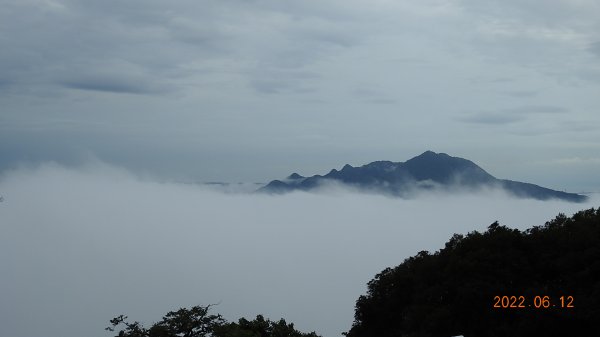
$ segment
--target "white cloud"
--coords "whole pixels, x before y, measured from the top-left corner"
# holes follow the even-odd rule
[[[366,290],[366,282],[385,267],[396,265],[420,250],[437,250],[452,234],[481,230],[494,221],[523,229],[533,225],[540,225],[560,212],[571,213],[592,205],[513,199],[494,192],[475,195],[422,196],[418,199],[406,200],[338,191],[324,194],[294,193],[282,196],[223,194],[193,185],[162,183],[138,178],[122,170],[95,162],[75,171],[56,165],[5,172],[0,179],[0,191],[5,199],[0,205],[0,267],[2,274],[0,335],[16,337],[44,336],[55,337],[101,335],[110,318],[123,313],[149,324],[170,309],[198,304],[221,303],[214,309],[232,320],[261,313],[273,319],[284,317],[301,330],[315,330],[327,337],[333,337],[350,328],[355,299]]]

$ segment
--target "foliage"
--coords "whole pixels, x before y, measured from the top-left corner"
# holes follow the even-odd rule
[[[140,323],[136,321],[132,323],[126,321],[127,317],[122,315],[110,320],[112,326],[105,329],[109,331],[114,331],[117,326],[123,325],[124,327],[116,337],[196,337],[211,336],[216,327],[223,325],[226,321],[219,315],[208,314],[212,305],[206,306],[195,306],[190,309],[182,308],[176,311],[169,312],[164,316],[162,320],[154,324],[148,329],[144,328]]]
[[[367,294],[359,297],[356,303],[354,323],[347,337],[428,336],[563,336],[593,335],[597,329],[595,323],[600,317],[600,208],[578,212],[570,218],[562,214],[544,225],[521,231],[493,223],[484,233],[472,232],[465,236],[456,234],[446,243],[444,248],[434,253],[421,252],[394,268],[385,269],[369,282]],[[493,308],[495,296],[522,296],[527,306],[523,308]],[[535,296],[547,296],[555,307],[537,309],[533,304]],[[575,308],[561,308],[560,296],[573,296]]]
[[[258,315],[252,322],[244,318],[239,319],[238,323],[230,323],[219,328],[217,332],[216,336],[221,337],[319,337],[315,332],[307,333],[301,333],[295,329],[293,323],[287,323],[284,319],[274,322],[264,318],[262,315]]]
[[[150,328],[146,328],[139,322],[127,322],[127,316],[120,315],[110,320],[111,326],[105,329],[114,332],[118,327],[122,327],[115,337],[320,337],[315,333],[301,333],[295,329],[293,323],[287,323],[283,318],[276,322],[271,321],[258,314],[255,320],[250,321],[244,318],[239,319],[238,323],[229,323],[218,314],[209,314],[212,305],[205,306],[195,306],[189,309],[183,308],[176,311],[168,312],[161,321],[153,324]]]

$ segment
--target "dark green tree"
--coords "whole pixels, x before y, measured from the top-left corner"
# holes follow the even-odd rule
[[[570,217],[561,214],[544,225],[521,231],[503,226],[495,221],[484,233],[472,232],[465,236],[456,234],[436,253],[421,252],[393,268],[385,269],[369,282],[367,294],[360,296],[356,303],[354,323],[347,337],[394,337],[401,336],[442,337],[461,335],[466,337],[525,336],[579,336],[596,335],[600,313],[600,209],[589,209],[577,213]],[[521,296],[526,300],[523,308],[494,308],[494,296]],[[536,308],[533,301],[536,296],[547,296],[553,303],[547,308]],[[574,298],[574,308],[562,308],[561,296]]]
[[[315,332],[307,333],[303,333],[295,329],[293,323],[287,323],[283,318],[275,322],[265,318],[261,315],[258,315],[254,320],[250,321],[244,318],[239,319],[237,323],[230,323],[219,328],[215,336],[222,337],[319,337]]]
[[[209,314],[212,305],[207,306],[195,306],[189,309],[183,308],[167,313],[161,321],[153,324],[150,328],[145,328],[139,321],[128,322],[126,316],[121,315],[112,319],[111,324],[106,330],[114,332],[118,330],[116,337],[319,337],[315,332],[303,333],[295,329],[293,323],[287,323],[283,318],[276,322],[266,319],[262,315],[258,315],[255,319],[251,321],[241,317],[237,323],[229,323],[218,314]]]
[[[212,305],[205,306],[195,306],[189,309],[181,308],[179,310],[169,312],[164,316],[162,320],[154,324],[148,329],[143,327],[140,323],[136,321],[132,323],[126,321],[127,316],[120,315],[110,321],[111,326],[105,329],[111,331],[115,331],[118,327],[122,327],[115,337],[208,337],[212,336],[215,329],[225,324],[225,320],[218,314],[210,314],[209,312]]]

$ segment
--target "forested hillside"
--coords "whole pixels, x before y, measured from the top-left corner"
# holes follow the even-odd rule
[[[347,337],[390,336],[448,336],[463,335],[467,337],[506,336],[586,336],[596,330],[600,315],[600,208],[581,211],[570,217],[561,214],[544,225],[521,231],[493,223],[484,233],[472,232],[465,236],[455,235],[446,243],[444,248],[434,253],[423,251],[407,259],[397,267],[385,269],[369,282],[367,294],[357,299],[353,326]]]
[[[354,324],[345,335],[349,337],[399,337],[403,336],[446,337],[461,335],[466,337],[535,336],[592,336],[598,328],[597,323],[600,318],[600,210],[591,208],[568,217],[562,214],[542,225],[523,231],[508,228],[495,222],[483,233],[474,231],[464,236],[456,234],[437,253],[422,251],[393,268],[385,269],[369,282],[367,294],[359,297],[356,303]],[[271,321],[259,315],[252,321],[242,318],[236,323],[228,323],[220,315],[209,313],[210,305],[169,312],[162,320],[147,328],[136,322],[128,322],[124,315],[113,319],[108,331],[118,331],[116,337],[173,337],[177,336],[250,337],[319,337],[315,332],[302,333],[284,320]]]

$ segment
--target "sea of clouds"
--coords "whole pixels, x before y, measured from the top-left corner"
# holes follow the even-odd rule
[[[210,186],[155,181],[98,162],[74,169],[50,164],[4,172],[0,177],[0,194],[4,199],[0,206],[0,335],[15,337],[58,337],[113,336],[104,330],[110,318],[123,314],[149,325],[168,311],[200,304],[219,304],[213,309],[229,320],[261,314],[274,320],[284,318],[303,331],[315,331],[325,337],[334,337],[351,328],[355,300],[366,291],[366,283],[384,268],[394,266],[421,250],[437,251],[455,233],[482,231],[493,222],[521,229],[543,224],[561,212],[569,215],[579,210],[600,205],[597,195],[584,204],[511,198],[500,191],[484,191],[474,194],[425,194],[409,200],[347,191],[338,187],[313,193],[297,192],[284,195],[221,192]]]

